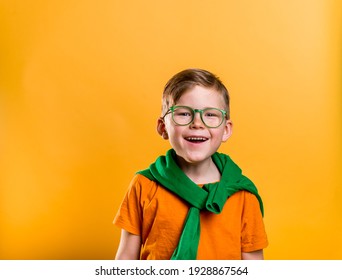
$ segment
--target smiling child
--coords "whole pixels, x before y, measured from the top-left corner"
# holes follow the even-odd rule
[[[155,260],[178,259],[263,259],[263,249],[267,247],[268,243],[263,220],[263,202],[253,182],[243,175],[241,169],[226,155],[218,152],[220,145],[228,140],[232,133],[232,123],[230,119],[228,91],[218,77],[208,71],[200,69],[188,69],[174,75],[164,87],[162,115],[157,122],[157,130],[164,140],[168,140],[172,148],[159,158],[146,169],[138,172],[133,178],[113,223],[122,229],[120,242],[115,259],[146,259]]]

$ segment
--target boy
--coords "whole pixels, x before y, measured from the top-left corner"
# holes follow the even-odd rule
[[[229,113],[229,97],[227,89],[215,75],[202,69],[187,69],[177,74],[170,79],[164,88],[162,114],[157,123],[157,130],[164,140],[169,140],[172,147],[164,156],[160,156],[148,169],[138,172],[133,179],[113,223],[122,228],[121,239],[115,259],[263,259],[263,250],[268,244],[263,222],[263,208],[262,201],[255,186],[247,177],[243,176],[238,166],[226,155],[217,152],[222,142],[226,142],[232,133],[232,124]]]

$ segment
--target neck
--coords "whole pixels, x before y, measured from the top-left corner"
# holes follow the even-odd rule
[[[203,162],[197,163],[192,163],[186,162],[183,158],[179,157],[177,157],[177,162],[180,167],[185,174],[195,183],[198,184],[204,184],[216,182],[220,181],[221,175],[219,171],[211,158]]]

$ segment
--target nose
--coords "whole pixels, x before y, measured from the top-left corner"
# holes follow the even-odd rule
[[[200,114],[200,112],[195,112],[194,115],[193,121],[191,122],[190,127],[195,128],[200,128],[204,127],[204,123],[202,121]]]

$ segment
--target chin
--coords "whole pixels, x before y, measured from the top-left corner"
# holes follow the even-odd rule
[[[207,160],[208,158],[212,158],[211,157],[210,155],[206,155],[200,152],[198,153],[189,153],[183,155],[185,156],[181,156],[184,161],[190,164],[194,164],[203,162]]]

